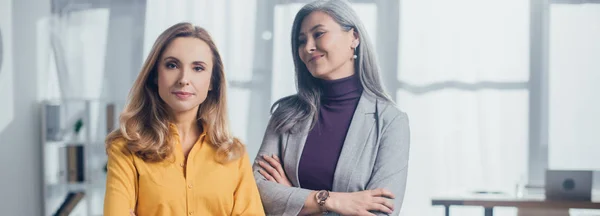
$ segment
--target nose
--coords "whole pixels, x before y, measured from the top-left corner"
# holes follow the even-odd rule
[[[178,81],[178,85],[181,86],[186,86],[190,84],[190,82],[188,78],[186,77],[188,76],[187,74],[189,73],[187,69],[182,69],[180,73],[180,77]]]
[[[179,85],[181,86],[185,86],[189,85],[189,81],[186,79],[180,79],[178,82]]]
[[[307,39],[306,43],[304,48],[307,53],[312,54],[316,49],[315,44],[312,39]]]

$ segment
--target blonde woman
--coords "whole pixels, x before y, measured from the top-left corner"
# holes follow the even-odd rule
[[[230,133],[226,109],[226,83],[223,65],[219,52],[207,31],[189,23],[179,23],[166,30],[158,37],[131,90],[128,103],[120,117],[120,128],[107,136],[108,169],[104,210],[104,215],[178,215],[264,215],[262,204],[244,145]]]

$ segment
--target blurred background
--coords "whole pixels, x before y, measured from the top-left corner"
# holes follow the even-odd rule
[[[432,206],[431,197],[454,192],[490,191],[511,194],[523,186],[543,187],[546,169],[600,170],[600,139],[597,126],[600,121],[600,15],[600,0],[353,0],[352,5],[359,14],[375,45],[386,88],[410,119],[411,141],[408,184],[401,215],[444,215],[443,206]],[[163,30],[180,21],[188,21],[205,28],[211,33],[223,57],[229,86],[228,99],[231,124],[234,134],[246,143],[252,160],[258,151],[269,116],[269,108],[276,99],[295,93],[294,74],[290,44],[291,25],[295,14],[307,0],[0,0],[0,215],[52,215],[69,199],[76,200],[71,215],[102,215],[105,153],[103,141],[107,131],[113,129],[131,86],[154,41]],[[452,215],[483,215],[482,207],[458,207],[451,208]],[[495,215],[517,215],[515,207],[494,209]],[[597,211],[571,210],[572,215],[600,215]],[[600,173],[595,171],[594,189],[600,191]],[[83,197],[72,191],[85,192]]]

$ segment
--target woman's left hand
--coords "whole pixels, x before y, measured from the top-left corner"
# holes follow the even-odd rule
[[[262,157],[267,163],[261,160],[258,162],[262,169],[259,170],[259,174],[260,173],[268,180],[274,182],[291,187],[293,187],[291,183],[288,179],[282,167],[281,162],[277,156],[275,155],[272,156],[264,155]]]

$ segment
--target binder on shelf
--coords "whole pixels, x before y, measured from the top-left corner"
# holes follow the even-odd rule
[[[82,192],[70,192],[66,197],[65,199],[59,208],[55,213],[54,216],[68,216],[79,202],[82,200],[86,193]]]
[[[77,183],[85,181],[85,158],[84,154],[85,154],[83,145],[70,145],[65,148],[66,152],[67,178],[67,182],[72,183]]]

